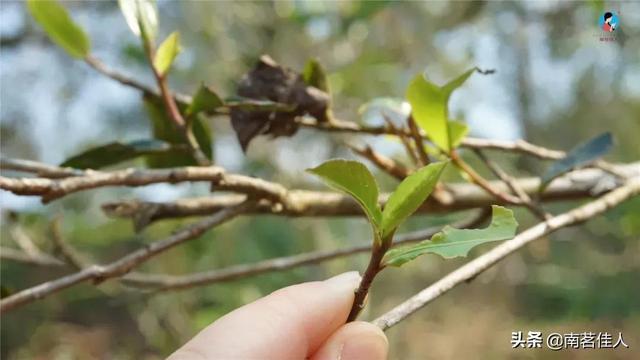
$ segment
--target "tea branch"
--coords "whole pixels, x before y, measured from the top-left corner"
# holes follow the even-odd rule
[[[188,226],[168,237],[145,246],[114,261],[104,265],[92,265],[77,272],[18,292],[0,300],[0,313],[6,312],[83,282],[90,281],[98,283],[108,279],[121,276],[155,256],[187,241],[198,237],[207,231],[237,216],[249,207],[253,206],[253,202],[246,202],[238,206],[228,208]]]
[[[497,246],[477,258],[472,260],[430,286],[426,288],[372,322],[382,329],[386,330],[397,324],[418,310],[422,308],[455,287],[477,276],[506,257],[530,243],[562,228],[574,225],[588,220],[616,206],[624,201],[640,194],[640,177],[635,177],[616,189],[591,202],[560,215],[555,216],[520,233],[516,237]]]

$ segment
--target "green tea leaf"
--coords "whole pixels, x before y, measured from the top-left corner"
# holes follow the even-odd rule
[[[315,59],[311,59],[307,61],[302,74],[303,80],[307,85],[315,87],[329,94],[330,94],[329,83],[327,77],[326,72],[321,64]]]
[[[144,155],[156,153],[162,153],[170,151],[172,147],[169,143],[162,141],[151,139],[137,140],[125,143],[119,142],[114,142],[93,148],[71,157],[64,161],[60,166],[65,167],[70,167],[82,169],[98,169],[132,159]]]
[[[157,9],[155,0],[118,0],[119,5],[122,12],[128,25],[134,34],[137,36],[151,40],[156,38],[158,26],[158,20]]]
[[[177,55],[181,51],[180,47],[179,32],[173,32],[164,40],[158,49],[155,55],[154,60],[154,66],[161,75],[165,75],[168,71]]]
[[[433,190],[447,162],[436,162],[428,165],[418,170],[404,179],[390,196],[384,208],[382,215],[382,226],[381,230],[383,239],[392,234],[400,224],[406,220],[410,215],[414,213],[427,198]]]
[[[315,168],[306,170],[320,177],[330,186],[346,193],[353,197],[362,207],[376,231],[379,230],[382,215],[378,203],[379,190],[375,179],[366,166],[359,162],[339,159],[327,161]]]
[[[427,134],[436,145],[447,153],[453,148],[454,138],[452,138],[448,113],[448,103],[450,96],[454,90],[461,86],[476,69],[474,68],[466,72],[460,76],[441,87],[427,80],[423,74],[420,74],[413,79],[407,90],[406,97],[411,105],[413,116],[416,122]],[[452,126],[459,128],[456,124]],[[459,129],[453,130],[459,132]]]
[[[153,138],[164,141],[174,145],[187,146],[186,141],[183,136],[176,128],[168,116],[160,99],[152,97],[144,97],[144,105],[151,121]],[[150,167],[159,168],[198,165],[190,152],[173,152],[164,154],[151,154],[146,157],[147,163]],[[209,159],[212,159],[212,152],[211,131],[205,122],[198,118],[196,118],[189,122],[195,137],[201,149]],[[179,110],[183,113],[183,108]]]
[[[212,112],[221,107],[224,106],[224,101],[209,87],[203,84],[200,86],[186,110],[186,115],[191,116],[200,112]]]
[[[566,157],[555,162],[551,165],[542,177],[540,191],[544,190],[549,183],[554,179],[576,168],[587,164],[606,154],[613,147],[613,137],[611,133],[607,132],[595,137],[577,146],[567,153]]]
[[[27,0],[27,8],[33,17],[43,28],[47,34],[57,45],[61,47],[71,56],[75,58],[83,58],[90,54],[90,41],[84,30],[77,24],[72,19],[64,7],[54,0]]]
[[[476,246],[489,242],[506,240],[514,238],[518,224],[513,215],[512,211],[506,208],[494,205],[492,208],[492,220],[490,225],[484,229],[457,229],[447,226],[440,232],[436,234],[429,240],[410,246],[393,249],[387,252],[383,259],[384,266],[393,266],[398,267],[424,254],[431,253],[437,254],[445,258],[466,257],[469,251]]]
[[[451,148],[457,148],[469,132],[469,126],[464,123],[457,121],[449,121],[449,128],[451,144]]]

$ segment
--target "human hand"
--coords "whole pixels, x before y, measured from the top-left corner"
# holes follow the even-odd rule
[[[170,356],[168,360],[251,359],[267,360],[306,359],[375,360],[386,359],[388,347],[386,336],[378,327],[366,322],[357,322],[345,323],[354,299],[354,292],[361,278],[357,272],[347,272],[324,281],[304,283],[283,288],[263,298],[235,310],[219,319],[210,325]]]

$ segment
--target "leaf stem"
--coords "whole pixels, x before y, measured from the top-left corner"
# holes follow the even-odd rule
[[[522,200],[519,198],[510,194],[501,192],[493,187],[490,182],[485,179],[479,174],[460,157],[455,150],[451,150],[449,155],[451,159],[454,163],[457,166],[463,171],[468,174],[472,181],[473,182],[495,197],[505,202],[518,205],[522,205]]]
[[[353,304],[347,319],[347,322],[355,321],[361,311],[364,307],[367,296],[372,283],[377,274],[385,267],[381,265],[383,257],[392,244],[391,237],[380,242],[375,242],[372,247],[370,260],[359,286],[356,291]]]
[[[200,147],[190,127],[186,122],[180,112],[174,97],[173,97],[167,83],[166,76],[162,75],[155,66],[153,62],[155,50],[150,42],[144,39],[143,45],[152,71],[158,85],[163,103],[170,118],[174,123],[177,128],[183,135],[189,147],[196,162],[201,166],[211,166],[211,163]]]

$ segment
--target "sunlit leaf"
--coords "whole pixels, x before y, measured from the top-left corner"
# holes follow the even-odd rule
[[[145,37],[151,40],[155,39],[157,33],[158,21],[157,9],[155,0],[118,0],[119,5],[122,12],[129,27],[136,36]]]
[[[554,179],[576,168],[587,164],[606,154],[613,147],[613,137],[611,133],[607,132],[599,135],[577,146],[567,153],[566,157],[555,162],[551,165],[542,177],[540,188],[542,190]]]
[[[443,86],[439,86],[427,80],[423,74],[417,75],[410,84],[407,90],[406,97],[411,105],[413,116],[416,122],[427,134],[436,145],[447,153],[453,148],[454,141],[451,136],[450,123],[448,113],[448,103],[451,93],[465,82],[468,78],[475,70],[475,68],[466,72]]]
[[[518,224],[513,215],[512,211],[506,208],[494,205],[492,208],[492,219],[491,223],[487,228],[481,229],[457,229],[447,226],[440,232],[434,235],[430,240],[424,241],[414,245],[393,249],[387,252],[383,259],[384,266],[393,266],[398,267],[424,254],[431,253],[437,254],[445,258],[466,257],[469,251],[473,248],[479,245],[490,242],[512,239],[515,235]]]
[[[137,140],[125,143],[121,142],[114,142],[96,147],[90,149],[67,159],[59,166],[85,169],[98,169],[136,158],[140,156],[156,153],[165,153],[172,149],[172,146],[167,142],[151,139]]]
[[[179,32],[173,32],[164,40],[158,49],[155,55],[154,60],[154,66],[158,72],[162,75],[166,74],[170,68],[174,60],[180,51],[180,47]]]
[[[33,17],[43,28],[52,41],[61,47],[71,56],[77,58],[82,58],[88,55],[91,47],[89,38],[83,29],[72,20],[65,8],[56,1],[52,0],[27,0],[27,6],[29,11]]]
[[[367,215],[375,229],[378,230],[380,225],[382,215],[378,203],[379,190],[375,179],[366,166],[359,162],[339,159],[327,161],[315,168],[306,170],[320,177],[330,186],[351,195],[360,205]]]
[[[218,96],[216,92],[209,87],[203,84],[200,86],[186,110],[186,115],[189,116],[196,114],[200,112],[212,112],[224,105],[223,100]]]
[[[459,145],[469,132],[469,126],[464,123],[457,121],[449,121],[449,128],[451,144],[451,148],[455,148]]]
[[[412,174],[404,179],[390,196],[384,208],[382,215],[382,239],[393,233],[400,224],[416,211],[432,192],[447,162],[436,162],[428,165],[416,171]]]

